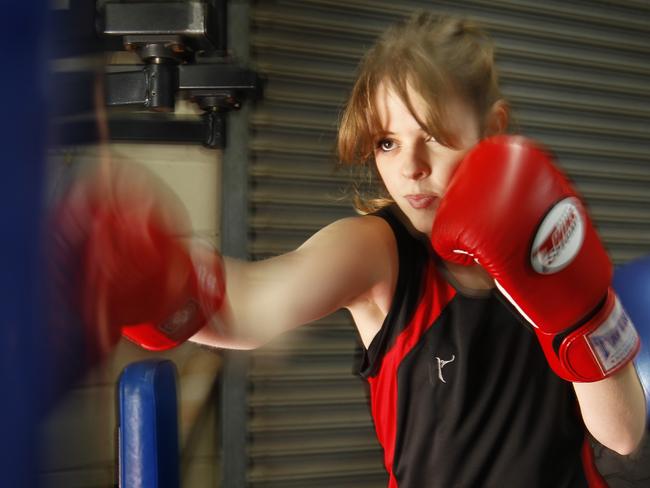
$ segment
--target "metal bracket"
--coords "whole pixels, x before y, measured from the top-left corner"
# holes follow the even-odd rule
[[[121,38],[124,49],[136,52],[144,64],[109,66],[106,76],[106,102],[108,106],[133,105],[160,112],[173,112],[177,95],[183,95],[198,105],[204,113],[202,117],[204,128],[202,142],[206,147],[223,148],[225,143],[225,113],[239,109],[246,98],[261,98],[261,80],[255,72],[235,65],[223,56],[226,50],[226,0],[159,2],[148,1],[123,3],[109,0],[100,11],[102,35]],[[206,62],[205,54],[218,56]]]
[[[136,111],[108,110],[111,139],[188,142],[186,138],[197,136],[195,140],[210,148],[224,148],[226,138],[226,116],[230,111],[238,110],[247,99],[259,99],[262,95],[262,79],[253,71],[236,65],[226,52],[227,0],[143,1],[97,0],[97,9],[88,9],[86,0],[70,0],[69,9],[55,12],[53,30],[57,35],[57,47],[61,47],[61,57],[66,58],[67,46],[92,45],[94,52],[124,50],[135,52],[141,61],[137,64],[108,65],[104,67],[104,96],[108,107],[134,107]],[[71,137],[78,142],[83,135],[85,142],[97,141],[97,130],[94,118],[96,73],[94,69],[71,69],[55,69],[52,80],[60,96],[52,102],[55,143],[69,143]],[[196,103],[203,113],[190,117],[172,115],[179,98]],[[86,26],[82,36],[69,28],[72,24]]]

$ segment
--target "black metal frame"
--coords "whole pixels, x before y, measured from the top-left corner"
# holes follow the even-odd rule
[[[131,106],[152,111],[150,117],[137,113],[109,113],[110,138],[117,140],[200,142],[208,148],[224,148],[226,139],[226,114],[241,107],[245,99],[260,99],[262,81],[254,71],[240,67],[227,57],[227,0],[143,1],[124,2],[107,0],[97,9],[89,9],[87,0],[71,0],[70,9],[52,14],[58,45],[89,45],[89,52],[113,49],[135,50],[143,64],[107,66],[104,78],[104,93],[107,106]],[[91,143],[97,141],[95,124],[91,121],[70,120],[70,114],[92,113],[94,105],[94,73],[90,71],[55,73],[52,80],[60,89],[61,99],[53,101],[53,115],[58,118],[53,139],[57,143]],[[184,98],[196,103],[204,113],[193,118],[172,116],[177,98]],[[73,24],[82,26],[81,32],[70,28]],[[96,26],[97,30],[85,29],[87,25]],[[71,54],[61,47],[62,55]],[[88,41],[82,43],[80,36]]]

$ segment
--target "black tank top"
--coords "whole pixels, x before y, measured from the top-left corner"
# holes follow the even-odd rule
[[[396,237],[399,256],[399,275],[391,308],[380,330],[364,353],[361,374],[369,383],[371,411],[379,441],[384,451],[384,463],[389,475],[389,488],[444,488],[461,487],[530,488],[606,486],[596,471],[572,385],[556,376],[549,368],[534,333],[524,326],[496,291],[469,294],[451,285],[428,243],[413,237],[405,225],[398,209],[391,207],[376,213],[389,223]]]

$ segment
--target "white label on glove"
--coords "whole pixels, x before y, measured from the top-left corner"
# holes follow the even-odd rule
[[[582,206],[576,197],[568,197],[557,203],[546,215],[538,229],[531,250],[531,263],[536,272],[543,274],[552,274],[564,268],[578,255],[584,239],[585,229],[582,211]]]
[[[175,312],[166,320],[158,326],[159,330],[172,339],[177,339],[176,335],[179,333],[183,333],[188,324],[194,320],[197,314],[199,308],[197,303],[193,300],[189,300],[185,305]]]
[[[637,332],[635,328],[616,296],[615,299],[615,304],[609,317],[595,330],[587,335],[587,339],[600,363],[605,373],[610,371],[618,366],[623,362],[627,360],[634,351],[639,340]]]

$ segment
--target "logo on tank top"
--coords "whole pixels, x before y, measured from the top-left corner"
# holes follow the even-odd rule
[[[572,262],[580,250],[584,239],[585,226],[582,214],[582,207],[578,199],[574,197],[568,197],[554,205],[544,218],[536,233],[531,250],[531,263],[536,272],[543,274],[552,274],[562,269]]]
[[[438,376],[439,380],[443,382],[444,383],[446,383],[446,380],[444,379],[442,370],[447,364],[452,363],[455,359],[455,355],[452,354],[451,358],[447,360],[444,360],[436,356],[435,359],[437,360]]]

